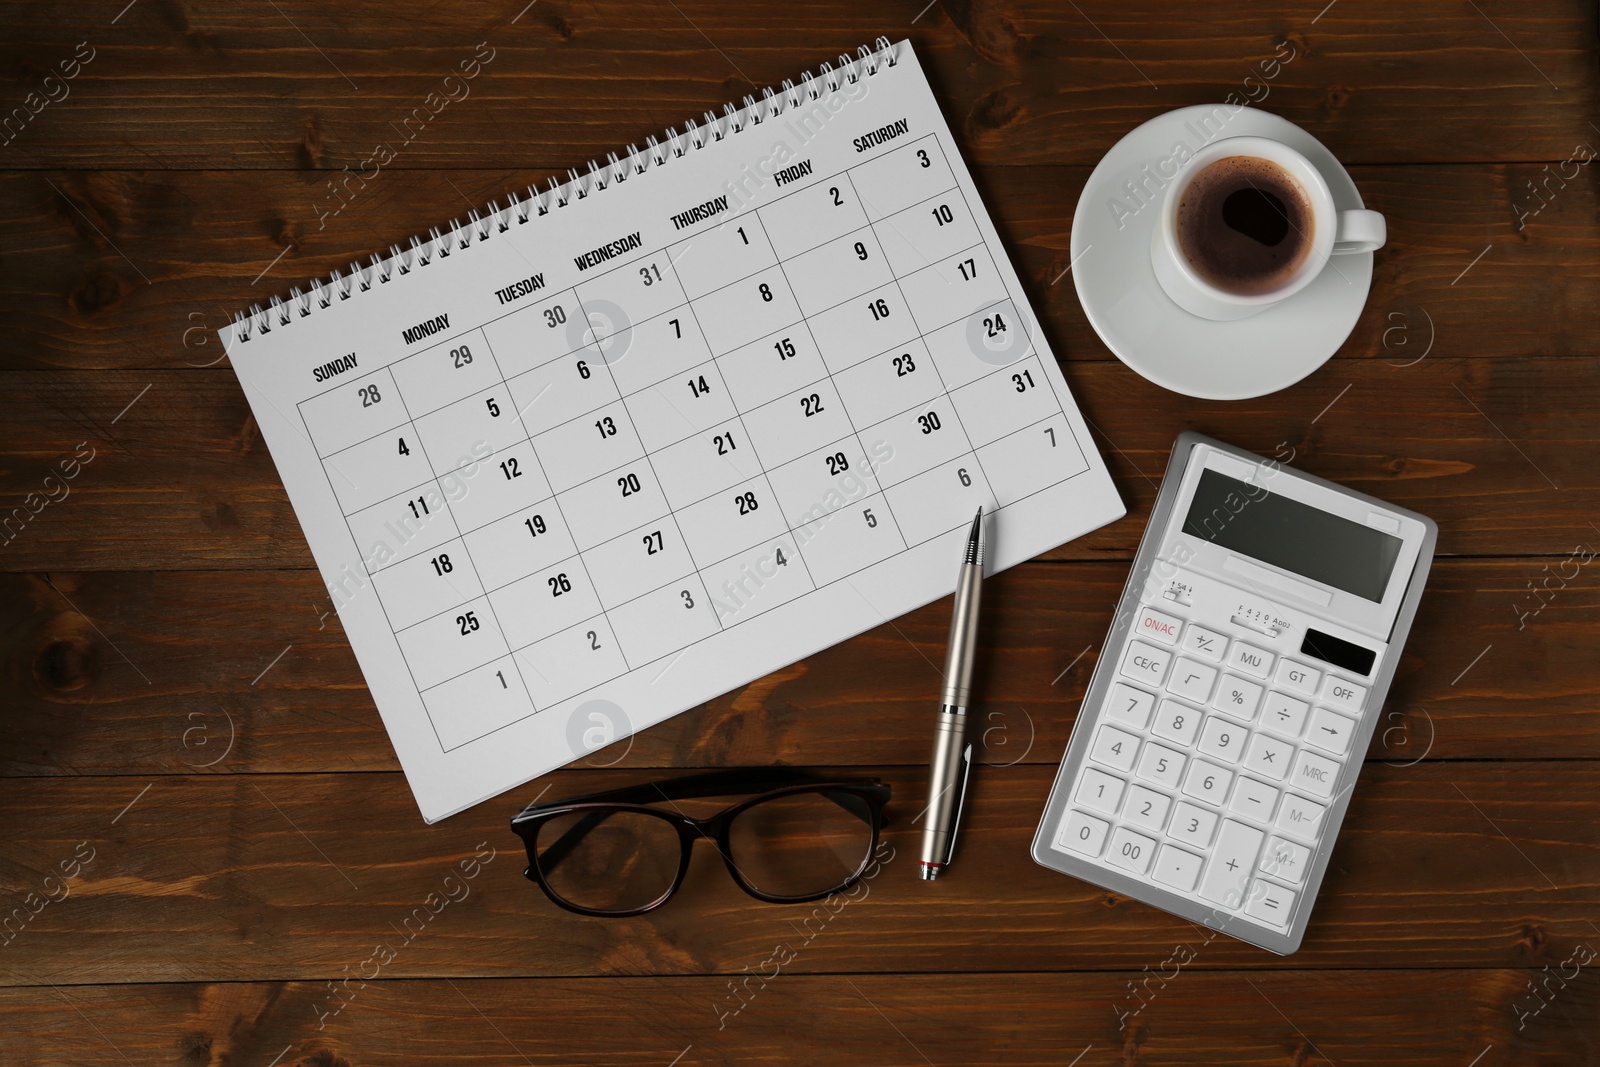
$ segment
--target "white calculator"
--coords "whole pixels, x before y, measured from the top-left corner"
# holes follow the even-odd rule
[[[1174,444],[1168,470],[1031,849],[1036,861],[1283,955],[1298,950],[1339,828],[1421,595],[1438,533],[1432,520],[1195,433],[1183,433]]]

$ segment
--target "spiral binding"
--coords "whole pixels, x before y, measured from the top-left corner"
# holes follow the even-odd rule
[[[721,113],[705,111],[701,122],[686,120],[682,133],[674,126],[657,136],[647,136],[644,148],[629,144],[624,158],[611,151],[604,162],[591,160],[584,171],[569,169],[565,182],[552,177],[543,190],[531,184],[523,195],[508,191],[504,208],[493,200],[482,210],[469,210],[467,220],[451,219],[447,230],[434,226],[426,237],[414,235],[406,245],[390,245],[387,256],[374,252],[364,266],[359,260],[351,262],[347,274],[334,268],[326,280],[311,278],[306,290],[293,286],[287,299],[274,295],[264,308],[258,303],[234,315],[235,339],[242,342],[312,314],[313,310],[350,299],[354,292],[365,291],[483,242],[518,225],[577,200],[582,200],[729,136],[778,117],[791,109],[898,62],[897,47],[886,37],[878,37],[873,47],[860,46],[855,56],[840,54],[837,67],[827,62],[820,63],[816,73],[802,72],[799,85],[786,79],[777,91],[767,86],[759,99],[747,94],[739,105],[725,103]]]

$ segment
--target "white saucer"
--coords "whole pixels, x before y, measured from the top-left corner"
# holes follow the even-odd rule
[[[1328,360],[1351,333],[1365,305],[1372,277],[1373,253],[1335,256],[1310,285],[1281,303],[1248,319],[1220,322],[1196,317],[1177,306],[1158,285],[1149,251],[1160,207],[1152,192],[1145,192],[1143,205],[1126,191],[1123,183],[1144,177],[1141,168],[1148,164],[1152,175],[1180,142],[1191,152],[1220,137],[1248,135],[1274,138],[1302,153],[1323,173],[1339,211],[1365,207],[1356,186],[1337,159],[1317,139],[1286,120],[1253,108],[1220,104],[1186,107],[1154,118],[1130,132],[1107,153],[1090,176],[1078,204],[1073,223],[1070,249],[1074,284],[1087,317],[1103,341],[1129,367],[1163,388],[1202,399],[1239,400],[1275,392],[1302,379]],[[1214,112],[1211,137],[1205,137],[1199,119]],[[1134,213],[1113,211],[1113,197]]]

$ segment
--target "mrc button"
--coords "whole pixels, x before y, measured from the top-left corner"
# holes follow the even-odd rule
[[[1288,784],[1325,799],[1332,796],[1340,769],[1340,764],[1302,750]]]

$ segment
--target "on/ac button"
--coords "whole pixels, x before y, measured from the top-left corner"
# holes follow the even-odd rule
[[[1173,646],[1177,643],[1182,626],[1181,620],[1150,608],[1146,607],[1141,613],[1135,625],[1135,634],[1159,641],[1169,646]]]

